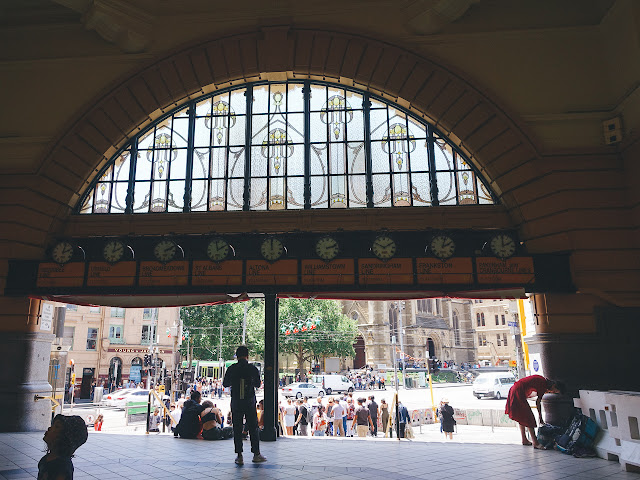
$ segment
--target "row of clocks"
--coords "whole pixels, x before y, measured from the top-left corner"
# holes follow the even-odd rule
[[[109,239],[104,242],[101,252],[102,259],[107,262],[113,264],[134,258],[134,249],[123,239]],[[452,257],[456,251],[456,243],[453,237],[442,232],[432,236],[424,248],[425,252],[445,261]],[[163,238],[155,242],[150,253],[154,259],[162,263],[166,263],[184,258],[184,250],[174,239]],[[511,258],[516,252],[516,240],[510,234],[502,232],[492,236],[484,246],[495,256],[502,259]],[[205,249],[206,255],[212,262],[220,262],[235,257],[235,248],[223,237],[218,236],[208,239]],[[379,259],[385,261],[392,259],[398,251],[397,243],[391,233],[381,233],[374,238],[369,249],[372,254]],[[314,252],[320,259],[329,262],[338,257],[343,248],[338,238],[331,235],[325,235],[315,239]],[[273,262],[285,257],[287,249],[282,239],[276,236],[264,236],[259,247],[259,253],[266,261]],[[60,264],[68,263],[77,255],[79,247],[66,239],[54,245],[50,253],[52,260]]]

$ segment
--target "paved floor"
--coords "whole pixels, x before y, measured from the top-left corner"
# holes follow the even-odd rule
[[[276,442],[262,443],[262,452],[268,459],[268,463],[255,465],[249,461],[241,468],[234,464],[233,444],[231,440],[211,442],[177,439],[170,435],[134,435],[95,433],[91,432],[87,443],[78,450],[74,462],[76,479],[203,479],[254,478],[267,479],[360,478],[368,480],[413,479],[551,479],[640,479],[640,475],[622,471],[619,464],[596,458],[578,459],[553,451],[540,451],[514,444],[471,443],[386,439],[282,438]],[[41,433],[0,434],[0,479],[37,478],[37,463],[45,451]],[[245,459],[250,460],[249,444],[245,441]]]

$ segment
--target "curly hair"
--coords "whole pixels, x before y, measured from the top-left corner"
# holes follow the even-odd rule
[[[54,417],[52,424],[56,422],[61,422],[63,426],[63,431],[59,438],[59,443],[55,445],[55,451],[60,455],[72,457],[76,450],[88,440],[88,432],[85,421],[81,417],[76,415],[72,416],[67,416],[59,414]],[[49,447],[47,451],[51,451]]]

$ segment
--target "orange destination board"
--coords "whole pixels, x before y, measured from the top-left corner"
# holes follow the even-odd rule
[[[68,263],[64,265],[60,265],[56,263],[40,263],[39,265],[36,283],[37,287],[83,287],[85,262],[75,262],[73,263]]]
[[[302,274],[302,285],[352,285],[355,283],[354,266],[354,259],[338,259],[330,262],[326,262],[321,260],[301,260]]]
[[[192,270],[192,285],[202,286],[211,285],[218,285],[222,286],[229,285],[242,285],[242,260],[230,260],[217,263],[209,261],[193,261]]]
[[[93,262],[89,263],[87,283],[88,286],[134,286],[136,277],[136,262],[131,261],[112,264],[104,262]]]
[[[395,258],[386,262],[376,259],[358,259],[359,277],[359,283],[362,285],[371,285],[376,284],[380,285],[395,284],[406,285],[413,284],[413,263],[411,258]]]
[[[517,283],[520,284],[534,283],[535,279],[533,260],[531,257],[516,257],[504,260],[491,257],[476,258],[476,263],[478,283],[507,284]]]
[[[260,260],[246,261],[246,281],[247,285],[297,285],[297,275],[298,261],[294,259],[278,260],[272,263]]]
[[[140,262],[139,286],[183,286],[188,284],[188,261],[176,261],[165,264],[154,261]]]
[[[419,284],[473,284],[473,271],[471,258],[454,258],[444,261],[434,258],[416,258],[417,279]]]

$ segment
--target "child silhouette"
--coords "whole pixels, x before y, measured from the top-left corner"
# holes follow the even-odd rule
[[[71,459],[75,451],[87,441],[88,433],[86,425],[83,419],[79,416],[65,416],[60,414],[55,416],[51,426],[45,433],[43,439],[47,446],[47,453],[41,459],[38,464],[38,480],[72,480],[74,469]]]

